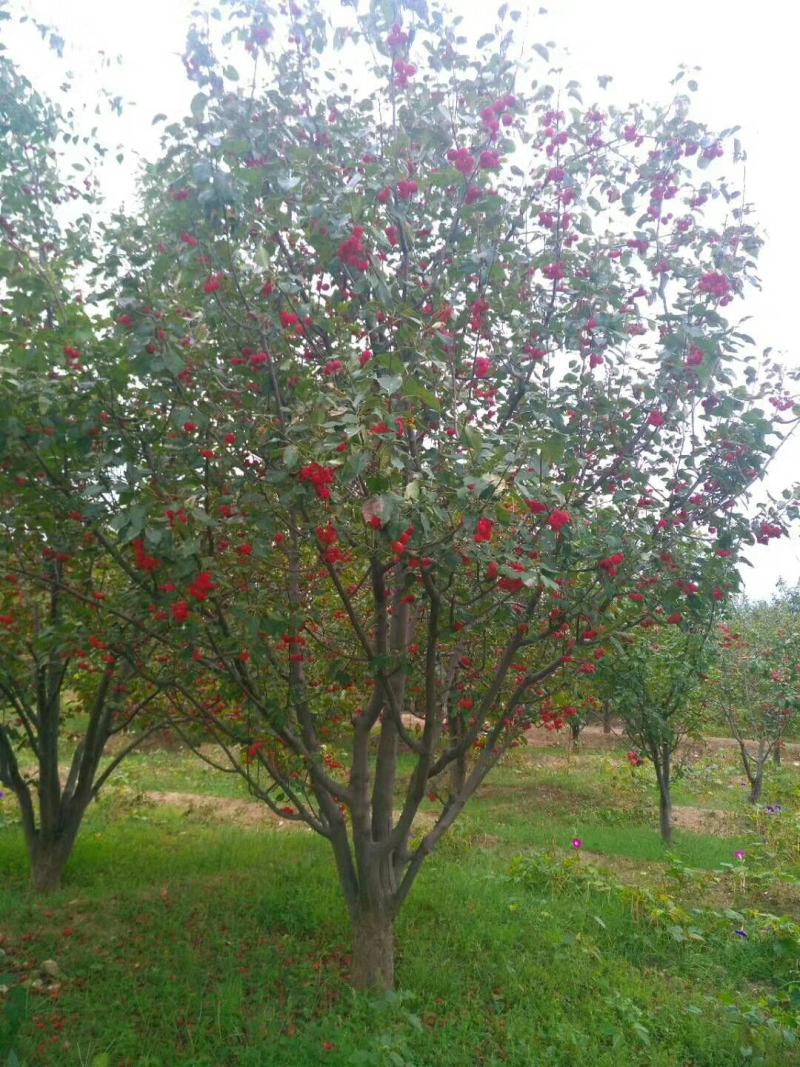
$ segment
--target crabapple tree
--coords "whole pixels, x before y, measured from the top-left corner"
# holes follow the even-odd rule
[[[90,212],[97,198],[84,166],[66,174],[52,146],[73,134],[69,123],[55,105],[41,98],[8,58],[0,56],[0,439],[0,782],[16,796],[36,890],[57,888],[87,806],[122,757],[145,733],[125,741],[102,772],[101,759],[110,735],[126,730],[153,708],[158,688],[137,678],[135,663],[152,643],[141,627],[99,611],[106,598],[113,599],[115,572],[102,564],[106,552],[90,527],[103,506],[91,499],[96,473],[114,465],[110,434],[98,445],[103,410],[96,381],[115,391],[102,365],[94,324],[81,306],[77,281],[79,262],[93,253]],[[67,728],[78,739],[66,768],[59,767]],[[92,155],[98,146],[83,144]]]
[[[56,531],[54,523],[36,530],[26,521],[8,536],[0,561],[6,580],[0,591],[0,782],[17,796],[34,889],[43,893],[58,888],[88,805],[122,759],[148,735],[145,728],[125,740],[101,771],[101,761],[110,737],[137,728],[155,705],[158,686],[140,683],[136,674],[136,658],[146,652],[148,641],[138,628],[112,627],[99,614],[99,599],[109,595],[89,561],[83,537]],[[60,774],[65,745],[78,735],[64,775]],[[8,523],[3,524],[4,535],[9,533]]]
[[[754,271],[760,241],[723,166],[731,161],[732,137],[712,135],[693,118],[684,95],[663,106],[620,109],[587,98],[548,67],[547,48],[535,49],[535,68],[511,58],[518,13],[502,9],[495,30],[471,48],[448,11],[416,0],[346,5],[332,21],[316,4],[296,2],[283,12],[267,4],[229,0],[192,29],[183,61],[196,89],[189,115],[164,125],[161,154],[143,176],[141,213],[111,220],[95,263],[95,329],[126,382],[113,396],[92,366],[72,368],[74,381],[105,396],[97,449],[112,439],[115,459],[99,476],[91,528],[120,589],[113,606],[160,644],[139,677],[159,685],[168,674],[173,720],[186,737],[217,740],[220,764],[235,769],[271,809],[306,823],[329,841],[353,930],[353,982],[373,990],[394,985],[394,921],[427,857],[509,746],[558,707],[566,676],[587,677],[625,649],[621,636],[725,598],[730,580],[726,561],[743,541],[782,536],[784,523],[770,511],[751,521],[742,500],[797,417],[780,372],[756,354],[734,318]],[[423,831],[416,816],[425,805],[434,810]]]

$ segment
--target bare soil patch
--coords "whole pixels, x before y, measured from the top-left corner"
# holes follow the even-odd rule
[[[695,833],[729,835],[736,829],[737,823],[736,813],[722,810],[703,808],[685,805],[673,807],[673,824],[676,829],[685,830]]]
[[[268,827],[272,829],[310,832],[310,827],[300,820],[284,818],[274,813],[266,804],[242,800],[192,793],[147,791],[139,795],[150,805],[181,808],[185,816],[195,815],[208,820],[249,828]],[[418,812],[413,825],[415,830],[426,833],[437,820],[433,812]]]
[[[587,726],[581,733],[577,751],[603,751],[616,749],[628,743],[619,724],[613,724],[611,734],[606,734],[601,726]],[[695,753],[700,756],[723,751],[738,750],[738,743],[735,738],[729,737],[708,736],[697,740],[687,740],[682,745],[680,751],[685,754]],[[565,753],[569,744],[565,733],[556,734],[537,727],[533,727],[526,732],[526,741],[529,747],[560,750]],[[791,760],[800,760],[800,742],[785,742],[783,747],[784,757]]]
[[[195,815],[215,821],[251,828],[268,825],[271,829],[310,830],[305,823],[291,819],[283,818],[271,811],[266,804],[193,793],[146,791],[140,795],[149,803],[154,805],[181,808],[186,816]]]

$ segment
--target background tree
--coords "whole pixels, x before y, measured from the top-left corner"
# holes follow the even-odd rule
[[[768,759],[777,751],[794,722],[800,696],[798,677],[800,653],[800,633],[797,616],[790,599],[778,597],[768,604],[739,606],[729,622],[720,626],[718,638],[719,648],[715,669],[710,677],[711,706],[717,708],[738,745],[744,770],[750,785],[750,802],[756,805],[761,799],[765,769]]]
[[[615,635],[726,597],[726,560],[744,539],[779,537],[785,529],[771,513],[752,526],[740,502],[797,416],[788,406],[777,422],[767,402],[785,394],[780,372],[757,357],[725,311],[753,279],[759,240],[727,180],[709,178],[725,143],[692,120],[684,96],[664,107],[619,110],[581,101],[578,86],[541,83],[510,59],[512,15],[505,13],[476,60],[447,12],[418,2],[342,10],[335,28],[315,5],[296,4],[280,19],[266,4],[222,3],[228,18],[192,29],[184,63],[197,88],[189,117],[165,125],[162,157],[146,170],[141,217],[114,219],[93,259],[87,308],[103,365],[76,367],[76,382],[104,403],[95,446],[106,459],[87,489],[70,473],[51,484],[66,499],[82,492],[93,500],[92,531],[116,590],[108,615],[138,628],[162,650],[136,666],[142,681],[168,685],[176,722],[187,738],[203,733],[271,809],[305,822],[330,842],[353,927],[355,985],[382,989],[394,984],[394,921],[422,865],[502,754],[556,699],[561,675],[589,676],[623,648]],[[424,834],[414,824],[435,780],[452,769],[451,784]]]
[[[626,733],[638,753],[649,760],[655,771],[659,793],[659,825],[662,839],[667,846],[672,842],[672,803],[671,788],[676,750],[684,740],[698,731],[702,723],[702,711],[697,692],[706,675],[711,657],[710,625],[700,618],[689,623],[676,618],[674,627],[668,622],[646,636],[630,640],[625,649],[604,671],[606,685],[613,694],[613,703],[624,724]]]

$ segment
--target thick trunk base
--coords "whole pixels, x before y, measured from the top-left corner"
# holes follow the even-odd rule
[[[37,893],[47,893],[60,890],[64,871],[68,857],[52,853],[40,853],[31,859],[31,871],[30,880],[32,889]]]
[[[355,989],[373,992],[386,992],[394,989],[394,932],[392,920],[384,915],[368,912],[355,917],[352,925],[353,943],[352,984]]]
[[[72,851],[74,835],[67,838],[60,838],[54,841],[46,842],[39,841],[29,850],[30,866],[30,883],[34,892],[44,894],[56,891],[61,888],[64,871]]]
[[[763,785],[763,780],[761,777],[757,777],[754,781],[751,782],[751,786],[749,798],[750,803],[755,805],[759,803],[762,795]]]

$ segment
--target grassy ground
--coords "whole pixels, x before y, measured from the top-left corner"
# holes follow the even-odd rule
[[[589,753],[568,760],[557,751],[529,749],[516,753],[502,766],[423,872],[399,922],[398,994],[383,1000],[354,995],[348,987],[348,931],[325,843],[309,833],[272,823],[238,825],[224,798],[247,798],[236,780],[199,766],[184,753],[157,752],[135,756],[88,816],[62,892],[42,903],[28,895],[23,848],[6,799],[0,815],[0,986],[7,985],[6,1011],[18,1002],[25,1017],[14,1044],[21,1064],[105,1067],[312,1067],[438,1067],[580,1065],[691,1067],[800,1064],[795,1029],[800,1008],[798,854],[799,771],[790,764],[769,784],[765,802],[783,804],[781,815],[750,818],[732,754],[711,754],[688,768],[675,789],[688,828],[677,832],[672,859],[656,835],[652,788],[645,771],[631,772],[621,751]],[[142,794],[181,792],[221,798],[218,813],[141,798]],[[57,976],[42,975],[44,960],[56,961]],[[569,847],[575,835],[585,843],[579,854]]]

